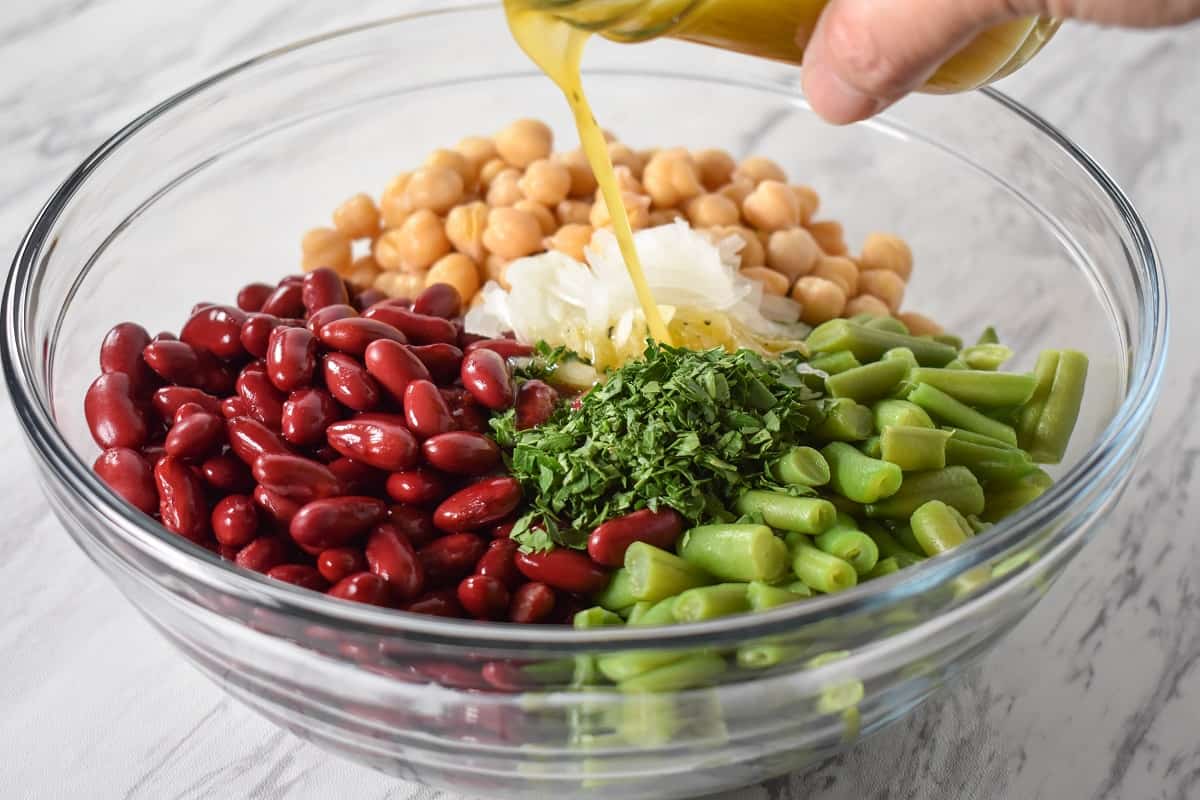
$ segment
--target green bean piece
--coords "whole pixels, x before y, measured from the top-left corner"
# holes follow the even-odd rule
[[[675,621],[681,623],[702,621],[747,611],[751,609],[747,593],[747,583],[726,583],[686,590],[675,599],[673,610]]]
[[[925,554],[931,557],[947,552],[965,543],[972,533],[965,520],[944,503],[934,500],[923,505],[912,514],[911,525],[914,536]]]
[[[775,643],[764,643],[760,644],[750,644],[739,647],[736,653],[737,666],[747,669],[767,669],[788,661],[798,658],[803,652],[801,647]]]
[[[588,655],[576,655],[573,659],[573,668],[570,684],[571,688],[579,689],[596,685],[601,682],[601,676],[597,667],[595,657]]]
[[[865,455],[874,459],[882,459],[882,445],[880,436],[873,436],[858,445],[858,449]]]
[[[963,350],[960,357],[970,369],[975,370],[995,371],[1012,358],[1014,354],[1011,348],[1000,344],[977,344]]]
[[[677,661],[695,653],[693,651],[643,650],[622,652],[598,656],[596,664],[601,674],[614,683],[620,683]]]
[[[624,625],[625,621],[615,613],[600,606],[596,606],[577,612],[573,618],[573,628],[578,629],[590,629],[602,627]]]
[[[915,565],[927,559],[927,557],[922,554],[919,555],[908,551],[903,551],[892,556],[899,564],[902,569]]]
[[[862,362],[876,361],[889,350],[902,347],[910,349],[920,365],[941,367],[956,357],[960,348],[935,340],[881,330],[847,320],[837,319],[820,325],[810,333],[807,343],[811,352],[831,352],[849,351]]]
[[[895,494],[901,487],[903,476],[901,469],[894,464],[867,456],[848,444],[836,442],[826,446],[822,451],[831,469],[831,487],[837,492],[855,502],[870,504]]]
[[[836,494],[830,494],[827,499],[834,505],[836,510],[840,513],[846,513],[857,517],[861,517],[865,516],[865,505]]]
[[[828,393],[832,396],[849,398],[861,403],[868,403],[888,396],[909,372],[909,365],[900,359],[878,361],[828,377],[825,382]]]
[[[918,368],[909,376],[913,384],[926,384],[940,390],[966,405],[977,408],[991,408],[1024,405],[1032,396],[1036,387],[1035,378],[1031,375],[980,370],[957,370]]]
[[[986,416],[933,386],[921,383],[916,385],[906,398],[921,407],[935,417],[950,425],[997,439],[1013,446],[1017,444],[1016,433],[1013,428]]]
[[[879,549],[870,536],[857,529],[844,527],[829,531],[816,537],[814,541],[817,549],[837,557],[850,564],[860,577],[875,567],[879,559]]]
[[[1060,351],[1048,350],[1040,353],[1033,372],[1036,384],[1034,394],[1020,411],[1016,425],[1018,437],[1021,448],[1027,451],[1031,449],[1039,420],[1052,387],[1061,355]]]
[[[950,371],[966,371],[968,368],[965,361],[959,358],[958,357],[945,365],[944,369]]]
[[[1000,340],[996,329],[992,326],[988,326],[981,334],[977,341],[976,345],[992,345],[999,344]]]
[[[871,580],[884,577],[893,573],[898,572],[901,568],[899,561],[894,557],[889,557],[879,560],[874,567],[862,577],[867,580]]]
[[[824,593],[832,593],[854,587],[857,583],[857,572],[851,564],[837,557],[809,545],[800,545],[794,550],[793,570],[798,577],[814,590]]]
[[[992,523],[983,522],[977,515],[970,515],[966,518],[970,527],[976,536],[992,527]]]
[[[910,550],[900,543],[893,534],[884,528],[879,523],[872,520],[867,520],[862,525],[863,530],[870,536],[875,543],[882,559],[894,557],[900,554],[913,554]]]
[[[861,681],[852,680],[843,684],[831,687],[823,691],[817,700],[816,708],[819,714],[838,714],[851,709],[861,702],[865,695],[865,686]]]
[[[809,366],[830,375],[835,375],[862,366],[861,362],[849,351],[841,351],[836,353],[818,354],[809,360]]]
[[[910,472],[943,469],[947,462],[947,445],[953,434],[941,430],[922,427],[902,426],[888,426],[882,430],[880,447],[882,460],[895,464],[904,472]]]
[[[775,477],[784,484],[797,486],[814,487],[823,486],[830,481],[830,472],[828,464],[819,451],[811,447],[797,446],[790,449],[775,463],[772,471]]]
[[[782,585],[782,587],[791,593],[804,598],[810,598],[814,596],[812,588],[802,580],[796,579]]]
[[[636,602],[634,605],[629,606],[619,609],[615,612],[624,620],[628,620],[637,604]]]
[[[833,524],[836,518],[836,508],[827,499],[808,497],[795,497],[777,492],[757,490],[743,493],[734,505],[740,514],[758,514],[765,524],[778,530],[812,534],[823,532]],[[744,578],[750,580],[760,576]]]
[[[645,627],[674,624],[675,620],[673,609],[678,596],[666,598],[655,603],[641,613],[636,620],[627,623],[636,627]]]
[[[869,328],[905,335],[910,335],[910,331],[904,322],[892,316],[882,316],[878,317],[873,317],[867,321],[860,323]]]
[[[915,536],[910,524],[906,523],[895,526],[892,532],[896,540],[906,552],[910,552],[924,556],[923,549]]]
[[[963,350],[963,340],[957,335],[946,333],[932,335],[930,338],[934,341],[952,348],[957,351]]]
[[[637,600],[655,602],[678,594],[691,588],[714,583],[714,579],[693,563],[673,554],[643,542],[634,542],[627,550],[625,556],[625,568],[630,574],[630,592]]]
[[[817,440],[852,442],[865,440],[874,433],[872,414],[870,409],[848,398],[827,400],[824,420],[810,431]]]
[[[686,532],[679,541],[678,550],[681,558],[696,568],[725,581],[750,581],[755,580],[774,581],[787,572],[788,548],[767,525],[747,524],[719,524],[694,528]],[[746,494],[766,494],[798,502],[825,503],[811,498],[795,498],[764,492]],[[829,505],[828,515],[831,519],[836,514]]]
[[[670,694],[637,693],[627,696],[619,705],[619,720],[604,726],[601,730],[614,729],[615,733],[595,738],[596,748],[628,747],[655,748],[668,745],[686,723],[680,716],[675,698]],[[611,792],[615,782],[610,778],[587,777],[583,789],[603,789]],[[608,774],[609,770],[601,760],[597,759],[594,766],[585,770],[585,774]]]
[[[680,691],[708,684],[716,677],[725,671],[727,662],[721,657],[707,652],[689,656],[673,663],[656,668],[630,679],[618,683],[618,689],[625,693],[659,693]]]
[[[952,466],[942,470],[908,474],[898,492],[890,497],[866,506],[865,510],[867,517],[889,519],[908,519],[917,508],[932,500],[940,500],[966,514],[980,514],[984,508],[984,491],[978,480],[966,467]]]
[[[790,591],[786,588],[771,585],[761,581],[754,581],[745,586],[745,596],[752,610],[759,611],[769,609],[799,601],[811,596],[811,589],[807,595]]]
[[[881,432],[888,426],[897,426],[935,428],[934,424],[928,413],[921,407],[909,401],[897,399],[886,399],[875,403],[872,407],[873,418],[876,431]]]
[[[1036,463],[1057,464],[1062,461],[1078,420],[1084,394],[1089,363],[1086,355],[1077,351],[1067,350],[1061,352],[1051,389],[1040,414],[1029,448],[1030,455]]]
[[[953,440],[978,445],[995,448],[1006,449],[1017,449],[1015,445],[1010,444],[1002,440],[963,429],[951,427],[942,428],[953,434]]]
[[[1037,499],[1049,489],[1053,482],[1048,474],[1039,469],[1016,481],[988,485],[985,508],[979,516],[986,522],[995,523],[1015,512]]]
[[[1015,448],[986,446],[962,440],[956,434],[946,443],[945,460],[947,464],[968,467],[980,481],[1009,481],[1018,479],[1038,469],[1026,452]]]
[[[639,601],[630,608],[629,612],[625,617],[627,625],[637,625],[640,620],[655,604],[647,601]]]
[[[795,548],[801,545],[812,545],[811,538],[804,534],[797,532],[785,532],[784,537],[784,542],[788,549],[790,554],[794,553]],[[783,583],[787,581],[786,576],[775,583]]]
[[[593,598],[598,605],[611,611],[617,611],[634,605],[638,599],[633,594],[631,584],[631,576],[628,570],[621,568],[613,573],[606,588],[597,594]]]

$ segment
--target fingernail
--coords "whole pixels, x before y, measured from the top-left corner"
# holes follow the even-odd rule
[[[886,101],[866,94],[849,84],[835,72],[820,64],[805,67],[802,74],[802,84],[807,98],[816,113],[831,123],[842,125],[864,120],[880,112],[888,105]]]

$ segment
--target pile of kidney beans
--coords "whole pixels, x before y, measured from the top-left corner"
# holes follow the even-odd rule
[[[487,340],[463,333],[461,299],[450,285],[433,285],[412,301],[387,299],[373,290],[356,292],[330,269],[284,278],[278,285],[250,284],[238,293],[236,307],[199,303],[179,333],[153,336],[135,323],[120,323],[107,334],[99,353],[102,373],[86,392],[85,413],[92,436],[103,449],[93,468],[124,499],[174,532],[245,568],[340,599],[426,614],[528,623],[569,622],[587,594],[605,587],[609,570],[583,553],[564,549],[523,555],[508,534],[523,502],[519,482],[505,474],[501,451],[487,434],[489,414],[515,407],[520,428],[545,422],[561,398],[552,386],[537,380],[515,384],[508,359],[530,355],[530,348],[510,339]]]

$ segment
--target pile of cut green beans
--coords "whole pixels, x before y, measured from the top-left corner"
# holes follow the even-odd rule
[[[989,328],[975,345],[965,346],[956,337],[913,337],[899,320],[888,318],[837,319],[814,329],[808,340],[811,367],[825,373],[824,419],[771,466],[772,474],[787,491],[753,490],[741,493],[733,507],[682,534],[672,552],[639,541],[631,544],[607,588],[593,598],[596,605],[575,615],[575,627],[672,625],[764,610],[847,589],[952,550],[1046,492],[1052,481],[1039,465],[1061,462],[1079,415],[1088,367],[1086,355],[1070,350],[1042,352],[1031,374],[999,371],[1013,354]],[[593,678],[611,682],[624,691],[671,691],[707,683],[733,663],[745,669],[769,668],[788,658],[787,648],[766,643],[741,648],[732,659],[708,652],[637,652],[611,654],[595,660]]]

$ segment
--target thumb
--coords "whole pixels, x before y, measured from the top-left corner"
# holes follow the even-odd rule
[[[832,0],[823,12],[805,51],[802,78],[806,96],[816,112],[831,122],[844,124],[869,118],[925,82],[946,59],[987,27],[1018,16],[1037,13],[1037,0]]]

